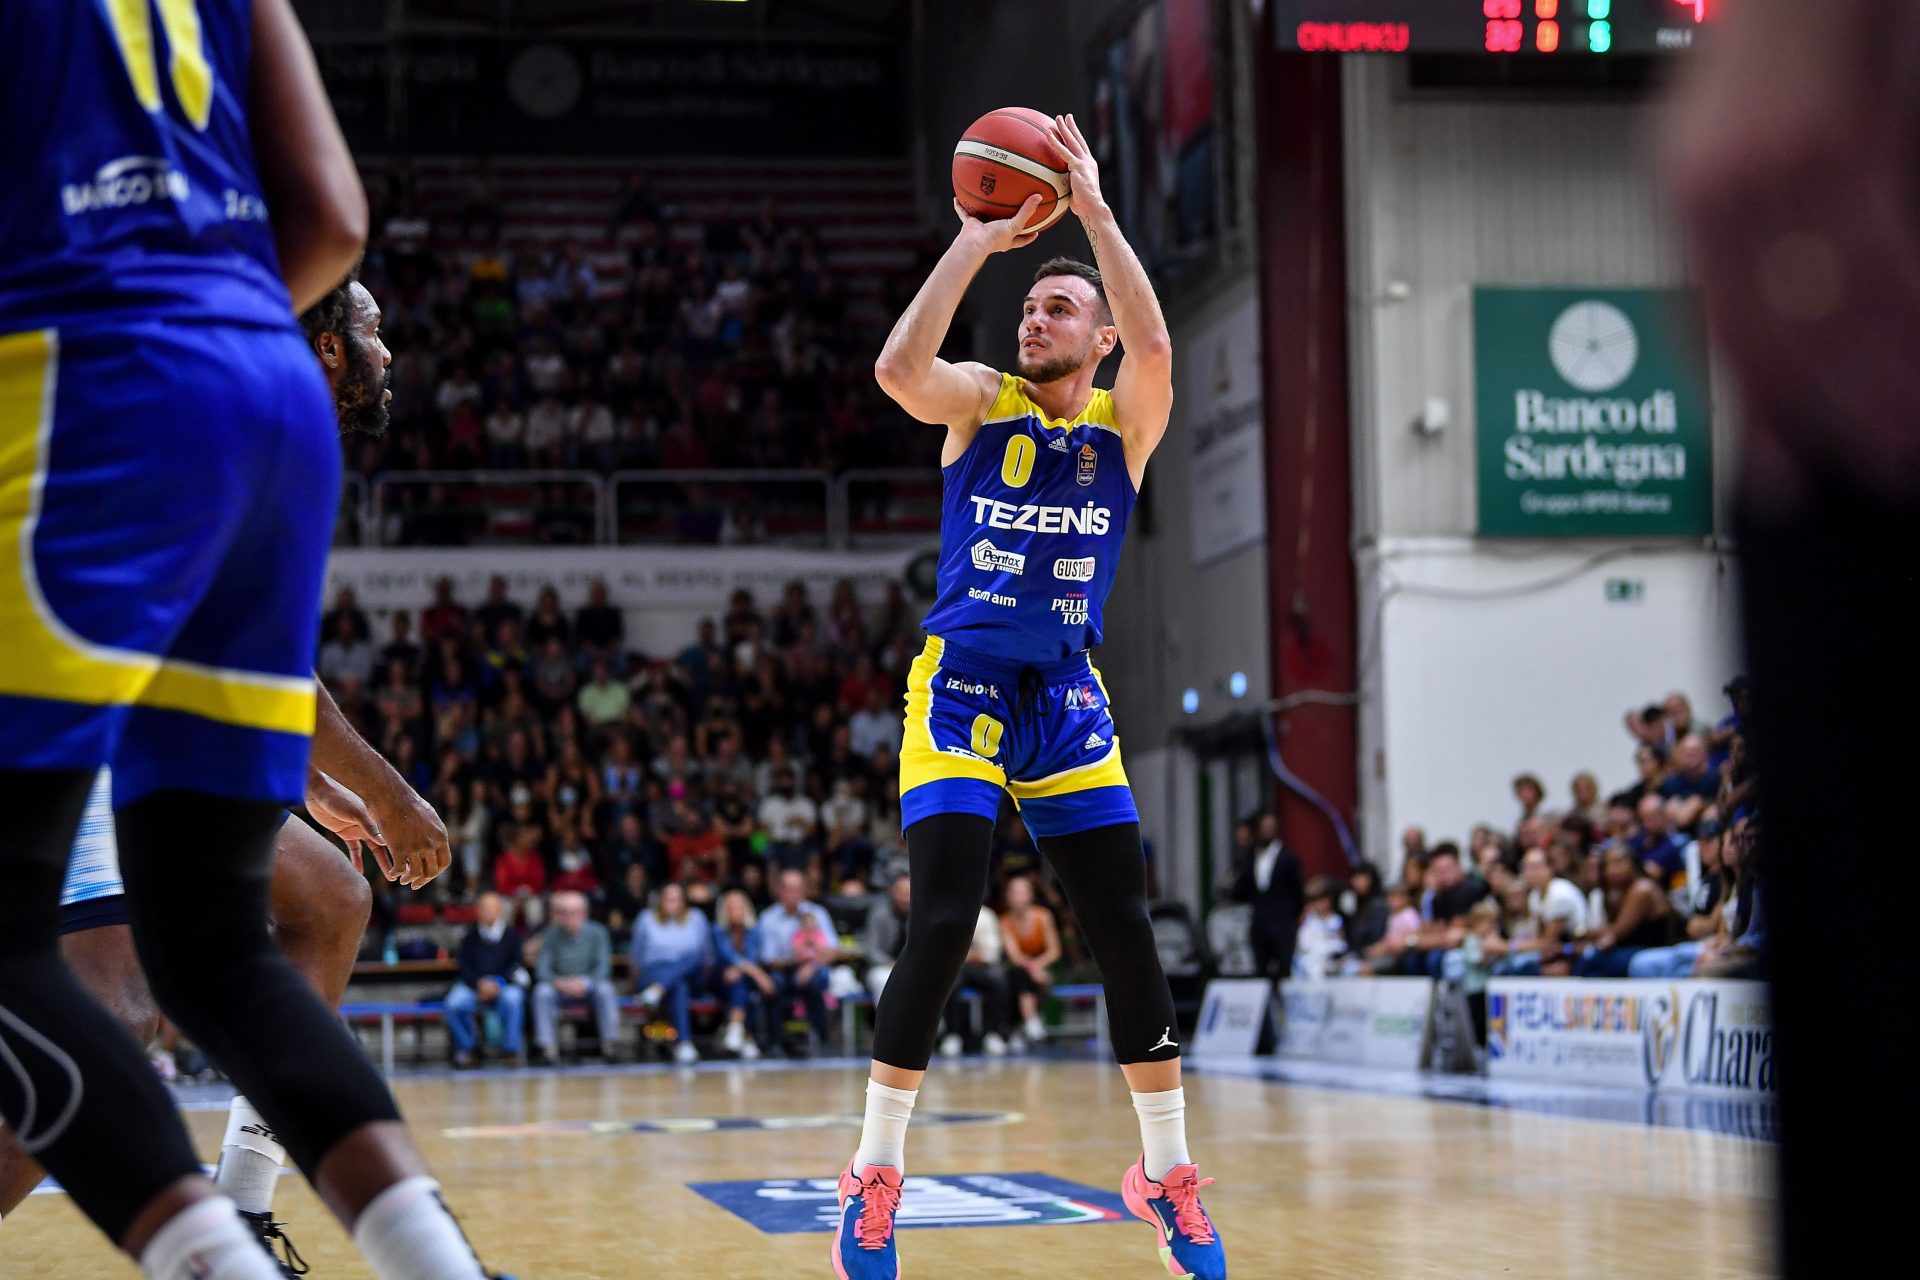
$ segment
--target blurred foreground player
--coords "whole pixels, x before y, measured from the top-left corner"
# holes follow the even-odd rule
[[[1204,1181],[1187,1151],[1176,1016],[1147,913],[1144,850],[1104,686],[1090,659],[1145,466],[1167,428],[1172,402],[1170,337],[1149,280],[1103,199],[1093,155],[1071,117],[1061,117],[1049,134],[1071,171],[1072,205],[1093,248],[1099,269],[1059,258],[1042,265],[1023,306],[1015,374],[936,356],[967,287],[989,255],[1028,245],[1037,195],[1011,220],[983,224],[960,209],[961,230],[890,336],[875,370],[881,385],[913,418],[947,428],[942,455],[944,500],[938,598],[923,624],[931,637],[909,676],[900,791],[913,885],[905,943],[879,1001],[862,1142],[840,1179],[841,1224],[831,1258],[840,1280],[896,1280],[895,1232],[906,1129],[946,1004],[966,957],[986,888],[994,826],[1003,792],[1010,793],[1062,883],[1104,978],[1114,1047],[1139,1118],[1144,1154],[1124,1173],[1123,1194],[1131,1212],[1154,1226],[1159,1260],[1173,1276],[1225,1277],[1224,1250],[1198,1196]],[[1092,385],[1099,363],[1123,340],[1127,346],[1111,392]]]
[[[384,874],[419,887],[450,862],[445,830],[436,814],[343,718],[323,687],[316,686],[319,710],[307,781],[306,807],[316,820],[344,840],[354,856],[352,865],[304,822],[286,822],[276,839],[269,905],[275,943],[329,1006],[337,1008],[349,982],[372,899],[361,871],[360,849],[370,845]],[[151,1039],[159,1016],[133,946],[113,827],[110,772],[103,770],[92,787],[68,867],[62,893],[61,951],[83,985],[140,1044]],[[363,285],[349,279],[308,310],[300,320],[327,379],[341,432],[384,436],[389,416],[386,369],[392,359],[380,338],[380,310]],[[232,1102],[216,1181],[270,1249],[279,1249],[288,1275],[305,1265],[269,1212],[286,1155],[269,1126],[243,1095]],[[43,1175],[8,1133],[0,1129],[0,1216],[15,1209]]]
[[[87,796],[102,766],[112,766],[115,820],[133,939],[159,1005],[252,1099],[384,1280],[478,1280],[483,1272],[429,1177],[376,1070],[268,937],[268,876],[284,808],[306,792],[319,590],[340,478],[333,409],[290,307],[309,307],[347,274],[365,241],[365,200],[287,0],[168,0],[161,4],[11,0],[0,8],[0,191],[0,529],[0,803],[12,825],[0,859],[0,1113],[24,1149],[60,1179],[77,1206],[155,1280],[274,1280],[279,1270],[232,1206],[202,1175],[182,1121],[136,1044],[77,982],[58,952],[61,881]]]
[[[1920,764],[1912,731],[1920,690],[1910,623],[1916,598],[1913,549],[1920,546],[1920,62],[1920,6],[1909,0],[1830,0],[1814,16],[1800,0],[1741,0],[1698,53],[1664,122],[1667,167],[1695,253],[1717,349],[1739,381],[1744,434],[1737,520],[1746,641],[1754,684],[1753,739],[1765,817],[1760,855],[1769,890],[1772,1008],[1781,1122],[1781,1273],[1789,1278],[1904,1274],[1914,1265],[1906,1223],[1887,1207],[1886,1188],[1912,1183],[1906,1163],[1920,1111],[1884,984],[1860,979],[1911,969],[1911,931],[1900,894],[1866,894],[1848,947],[1831,945],[1830,886],[1884,880],[1886,851],[1906,844],[1905,816],[1896,805],[1835,801],[1839,797],[1906,794]],[[1881,1168],[1873,1152],[1902,1164]]]

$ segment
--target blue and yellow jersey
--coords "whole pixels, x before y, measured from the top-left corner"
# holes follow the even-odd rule
[[[123,320],[206,320],[292,327],[293,319],[275,253],[246,114],[252,34],[252,0],[4,0],[0,10],[0,215],[0,334]]]
[[[966,453],[943,469],[942,541],[936,602],[922,623],[927,632],[983,654],[1035,664],[1055,662],[1091,648],[1102,639],[1102,609],[1113,584],[1127,522],[1136,499],[1109,391],[1095,388],[1085,409],[1073,420],[1050,420],[1015,375],[1002,373],[1000,391]]]

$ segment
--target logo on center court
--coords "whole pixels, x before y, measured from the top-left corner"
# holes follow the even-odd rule
[[[989,572],[1002,572],[1017,576],[1023,575],[1026,558],[1025,554],[1005,551],[998,548],[987,538],[973,545],[970,551],[972,564],[977,569]]]
[[[907,1177],[896,1225],[902,1229],[1088,1224],[1129,1220],[1119,1195],[1035,1172]],[[768,1234],[832,1231],[840,1224],[836,1178],[818,1178],[689,1183],[689,1189]]]

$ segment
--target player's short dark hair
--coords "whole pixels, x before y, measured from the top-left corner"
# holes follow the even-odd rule
[[[354,267],[343,280],[299,317],[299,322],[309,342],[314,342],[323,333],[333,333],[344,338],[349,334],[351,305],[350,288],[357,281],[359,264]]]
[[[1098,299],[1105,322],[1112,323],[1112,313],[1105,289],[1103,276],[1097,267],[1066,256],[1057,256],[1043,263],[1036,271],[1033,282],[1035,283],[1052,276],[1073,276],[1083,279],[1091,285]]]

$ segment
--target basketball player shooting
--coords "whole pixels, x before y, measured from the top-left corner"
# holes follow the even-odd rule
[[[1187,1149],[1175,1011],[1150,928],[1138,812],[1124,770],[1105,687],[1089,659],[1145,467],[1167,428],[1172,402],[1170,337],[1149,280],[1103,198],[1091,149],[1071,116],[1053,118],[1046,133],[1071,178],[1071,199],[1098,266],[1057,257],[1040,267],[1022,308],[1014,373],[937,357],[961,298],[988,256],[1030,245],[1041,197],[1030,196],[1012,219],[983,223],[956,203],[961,230],[889,337],[875,370],[881,387],[915,419],[944,427],[942,545],[936,602],[923,624],[930,638],[910,671],[901,766],[902,810],[914,888],[905,945],[879,1004],[860,1149],[841,1175],[833,1263],[840,1280],[894,1280],[900,1273],[893,1227],[900,1202],[906,1128],[987,889],[992,834],[1003,791],[1011,794],[1063,885],[1104,977],[1114,1048],[1140,1120],[1143,1154],[1123,1175],[1123,1195],[1131,1211],[1153,1226],[1160,1260],[1172,1276],[1225,1277],[1224,1250],[1197,1194],[1204,1183]],[[1123,342],[1126,348],[1111,392],[1092,385],[1099,364]]]
[[[418,889],[451,862],[445,829],[435,812],[347,722],[322,685],[317,684],[318,715],[305,797],[308,813],[347,844],[353,864],[304,822],[286,822],[276,837],[269,906],[278,949],[330,1006],[337,1008],[349,983],[372,900],[362,873],[362,850],[370,848],[383,875]],[[114,835],[110,773],[103,770],[92,786],[62,891],[61,952],[82,984],[140,1044],[153,1038],[159,1013],[135,952]],[[380,337],[381,309],[362,284],[349,278],[306,312],[300,321],[328,383],[342,434],[383,435],[389,422],[387,376],[391,356]],[[270,1212],[286,1153],[270,1127],[243,1095],[232,1100],[216,1181],[292,1276],[305,1264]],[[0,1128],[0,1218],[14,1210],[44,1175],[9,1132]]]

